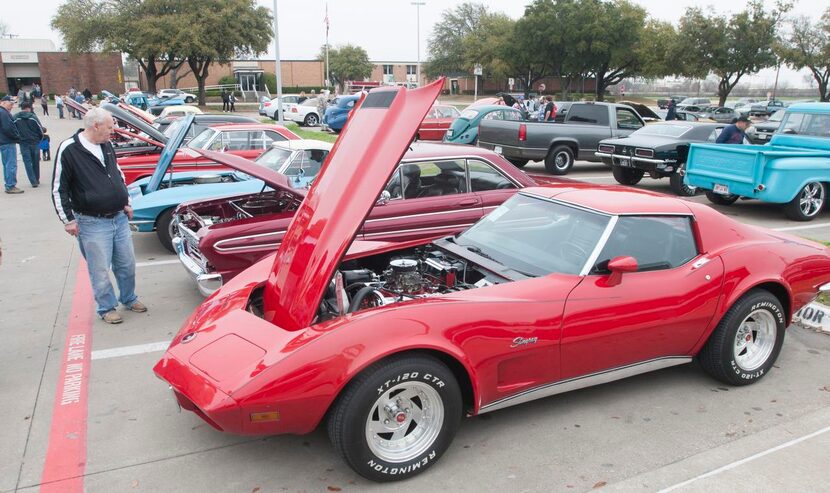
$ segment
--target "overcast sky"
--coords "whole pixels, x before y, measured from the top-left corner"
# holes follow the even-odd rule
[[[409,0],[278,0],[281,59],[313,59],[325,41],[325,26],[323,22],[327,4],[330,23],[329,40],[333,46],[350,43],[364,47],[373,61],[415,61],[418,53],[417,7]],[[3,4],[0,19],[8,26],[11,33],[24,38],[50,38],[60,47],[62,41],[59,34],[50,28],[50,19],[63,0],[33,0],[26,2],[0,0]],[[675,22],[687,7],[695,6],[725,14],[743,9],[747,3],[742,1],[729,2],[706,0],[632,0],[644,7],[652,17]],[[460,0],[419,0],[426,3],[420,9],[420,49],[422,60],[426,58],[427,40],[434,24],[440,20],[442,12],[464,2]],[[521,17],[528,0],[475,0],[488,6],[495,11],[500,11],[514,18]],[[827,0],[797,0],[793,12],[798,15],[817,16],[828,4]],[[803,74],[782,68],[781,79],[793,86],[804,86]],[[775,75],[774,70],[766,70],[754,78],[756,83],[773,82]],[[273,0],[257,0],[258,4],[272,9]],[[764,0],[770,8],[773,4],[772,0]],[[273,58],[273,47],[268,55]]]

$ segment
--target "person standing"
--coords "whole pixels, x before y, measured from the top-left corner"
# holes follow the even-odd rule
[[[48,134],[47,129],[43,126],[43,136],[39,144],[40,152],[41,150],[42,155],[41,157],[42,161],[51,161],[50,137]]]
[[[64,119],[64,103],[63,98],[60,94],[56,94],[55,97],[55,101],[59,117],[59,119]]]
[[[725,126],[716,140],[716,143],[735,144],[741,144],[744,142],[746,129],[752,124],[747,116],[742,116],[736,119],[735,123]]]
[[[229,96],[227,90],[223,89],[222,93],[223,111],[223,112],[227,112],[229,109]]]
[[[544,119],[545,122],[554,122],[556,117],[557,109],[552,96],[547,96],[546,99],[547,102],[545,106]]]
[[[48,116],[48,96],[44,94],[42,94],[40,98],[40,102],[43,112],[44,116]]]
[[[668,103],[667,106],[667,110],[666,121],[676,120],[677,116],[676,109],[676,104],[673,98],[670,98]]]
[[[229,111],[231,112],[235,112],[235,104],[236,98],[233,91],[229,95]]]
[[[0,159],[2,159],[5,187],[5,192],[9,194],[20,194],[24,191],[16,187],[17,181],[17,156],[16,143],[20,141],[20,136],[10,111],[14,107],[14,103],[11,97],[7,95],[0,98]]]
[[[33,109],[32,103],[28,101],[22,105],[22,110],[15,115],[15,122],[20,136],[19,145],[27,176],[33,188],[38,188],[40,180],[40,154],[39,145],[43,135],[42,127]]]
[[[87,88],[86,87],[82,94],[86,100],[91,101],[92,99],[92,95],[91,91]]]
[[[139,301],[135,291],[135,259],[129,223],[133,213],[123,174],[118,166],[114,149],[109,140],[114,125],[112,116],[104,109],[93,107],[84,115],[84,128],[61,143],[57,150],[53,180],[53,203],[66,232],[78,239],[81,252],[86,261],[99,316],[107,323],[116,324],[124,321],[116,309],[119,302],[130,311],[142,313],[147,311],[147,307]],[[109,277],[110,265],[120,293],[117,299]]]

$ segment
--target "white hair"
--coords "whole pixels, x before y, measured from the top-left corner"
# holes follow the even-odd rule
[[[103,123],[108,119],[112,120],[112,115],[107,111],[101,108],[97,107],[93,107],[88,110],[84,116],[83,120],[85,129],[89,129],[93,127],[97,123]]]

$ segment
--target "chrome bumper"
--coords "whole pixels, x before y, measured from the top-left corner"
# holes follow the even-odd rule
[[[636,156],[630,156],[615,154],[600,152],[593,153],[598,157],[603,158],[603,157],[608,158],[627,159],[633,161],[637,161],[657,165],[674,165],[674,163],[668,163],[664,160],[658,159],[648,158]]]
[[[819,287],[819,291],[822,292],[826,292],[830,291],[830,283],[825,283]]]
[[[179,237],[175,237],[172,241],[174,247],[177,255],[184,268],[191,276],[195,281],[199,292],[204,296],[209,296],[222,287],[223,281],[220,274],[208,274],[195,262],[186,253],[184,249],[184,240]]]

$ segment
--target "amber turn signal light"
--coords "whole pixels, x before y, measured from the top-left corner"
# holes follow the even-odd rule
[[[277,411],[270,412],[266,412],[250,413],[250,422],[271,422],[280,420],[280,413]]]

